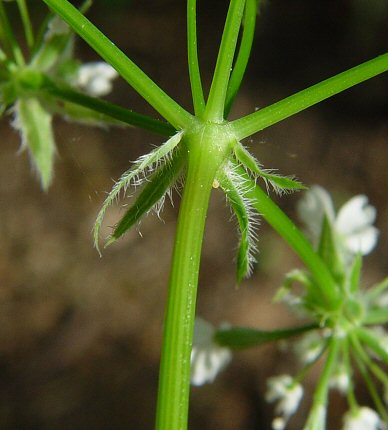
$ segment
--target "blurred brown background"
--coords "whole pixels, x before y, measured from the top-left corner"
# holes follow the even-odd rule
[[[6,118],[0,124],[0,426],[2,430],[85,430],[153,429],[163,311],[179,197],[175,195],[175,207],[166,206],[162,222],[150,215],[140,226],[142,238],[134,228],[123,240],[106,250],[101,260],[92,245],[91,230],[95,216],[112,182],[141,154],[162,141],[159,137],[134,129],[93,129],[56,119],[57,155],[55,183],[46,195],[41,191],[30,170],[27,153],[18,153],[19,139]],[[381,230],[379,248],[366,259],[364,278],[366,287],[387,274],[388,207],[386,198],[388,179],[388,139],[387,106],[388,80],[385,74],[266,130],[247,142],[262,164],[286,174],[295,174],[306,184],[318,183],[333,192],[339,204],[354,194],[365,193],[378,211],[377,225]],[[289,1],[267,0],[263,6],[247,77],[231,116],[248,113],[386,51],[388,44],[388,3],[384,0]],[[293,319],[280,305],[271,305],[271,299],[287,271],[300,263],[291,251],[265,224],[261,223],[258,263],[254,276],[235,289],[233,261],[237,236],[222,194],[215,190],[209,214],[200,281],[198,314],[218,325],[222,321],[266,329],[283,327]],[[187,108],[191,110],[186,62],[185,31],[185,4],[184,0],[96,1],[88,16],[165,90]],[[213,384],[192,390],[190,429],[250,430],[269,429],[273,411],[263,400],[266,377],[284,372],[291,373],[297,368],[290,351],[282,352],[271,346],[236,354],[231,365]],[[204,82],[209,83],[228,1],[199,1],[200,51]],[[110,100],[145,113],[154,114],[123,81],[116,81]],[[341,409],[346,406],[343,398],[334,396],[335,406],[330,413],[330,430],[339,428]],[[309,405],[309,386],[298,416],[290,424],[289,429],[300,429]],[[298,195],[275,198],[293,219]],[[98,57],[81,41],[76,47],[80,58],[90,62]],[[107,223],[111,225],[118,219],[120,208],[110,210]],[[30,1],[38,18],[45,10],[39,1]],[[366,405],[369,401],[361,385],[358,393]]]

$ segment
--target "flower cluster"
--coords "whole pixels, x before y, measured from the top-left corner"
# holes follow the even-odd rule
[[[322,233],[322,229],[324,218],[326,218],[334,232],[337,246],[342,258],[346,262],[351,262],[352,258],[359,253],[362,255],[366,255],[372,251],[377,244],[378,232],[377,228],[373,226],[376,216],[376,212],[375,208],[369,205],[366,195],[358,195],[352,198],[339,209],[338,214],[335,214],[334,205],[329,193],[323,188],[314,184],[299,203],[298,208],[299,215],[301,219],[306,225],[308,234],[315,245],[317,245]]]
[[[298,207],[300,215],[306,226],[318,254],[335,280],[334,286],[336,293],[334,303],[329,303],[319,288],[316,275],[306,271],[296,270],[289,274],[276,298],[285,300],[287,304],[298,316],[308,320],[306,325],[291,329],[268,332],[241,328],[222,328],[217,330],[201,320],[197,320],[192,357],[192,384],[199,385],[213,381],[217,373],[229,363],[232,349],[240,349],[259,345],[263,343],[301,334],[299,340],[294,343],[294,350],[303,368],[294,376],[284,374],[268,378],[266,400],[275,404],[275,417],[272,422],[272,430],[284,430],[292,416],[296,412],[303,397],[303,380],[312,367],[320,363],[323,369],[318,380],[309,415],[303,430],[324,429],[326,425],[329,391],[336,390],[348,399],[349,409],[343,419],[343,430],[386,430],[388,401],[388,375],[382,365],[388,365],[388,333],[383,327],[388,321],[387,303],[388,299],[388,278],[367,290],[363,290],[360,285],[362,256],[372,251],[377,242],[378,230],[372,225],[377,214],[365,196],[357,196],[349,200],[336,215],[330,195],[321,187],[314,186],[303,197]],[[363,378],[375,404],[375,410],[359,404],[355,392],[357,373]],[[302,289],[292,289],[295,284],[302,285]]]
[[[8,41],[7,37],[14,39],[10,29],[3,34],[0,30],[0,116],[5,113],[11,113],[13,117],[12,126],[21,133],[22,148],[28,150],[32,163],[40,179],[43,188],[47,189],[51,184],[53,176],[53,167],[56,150],[52,121],[53,114],[57,113],[78,122],[83,122],[94,125],[100,125],[105,122],[114,123],[102,115],[73,103],[65,101],[60,96],[56,97],[53,88],[60,88],[62,92],[76,91],[80,90],[84,94],[92,96],[104,96],[112,90],[112,82],[119,74],[109,65],[103,62],[88,63],[83,65],[74,59],[73,51],[74,39],[74,34],[66,23],[59,18],[51,15],[44,22],[40,31],[41,36],[35,42],[32,29],[29,37],[30,47],[29,51],[25,54],[17,44],[16,40]]]
[[[344,417],[343,430],[381,430],[386,428],[384,424],[388,421],[387,402],[377,393],[388,386],[388,375],[384,370],[381,363],[388,364],[388,334],[382,326],[388,322],[388,314],[385,301],[388,287],[388,279],[365,291],[360,286],[362,256],[371,252],[377,243],[378,231],[373,225],[376,215],[375,208],[369,205],[366,196],[356,196],[349,200],[336,214],[330,195],[322,187],[314,186],[305,195],[298,205],[298,211],[319,256],[325,264],[335,282],[337,298],[334,304],[325,303],[326,298],[319,293],[317,275],[303,271],[292,271],[277,297],[285,299],[289,307],[296,310],[297,314],[316,322],[316,328],[303,335],[295,347],[303,368],[295,378],[282,375],[279,380],[287,382],[288,390],[278,390],[279,394],[276,400],[288,403],[291,393],[290,388],[301,382],[309,369],[318,362],[322,362],[322,373],[318,380],[311,410],[304,430],[325,428],[329,389],[334,389],[346,396],[349,406],[349,411]],[[376,411],[358,404],[355,392],[356,372],[363,378],[375,404]],[[273,423],[273,430],[283,429],[290,414],[275,409],[280,418],[276,418]],[[268,401],[273,398],[275,380],[270,379],[270,388],[268,392]],[[301,284],[303,293],[292,292],[293,284]],[[294,395],[295,404],[301,396]],[[295,413],[296,407],[289,410]]]
[[[281,375],[279,376],[269,378],[267,382],[268,386],[268,390],[266,394],[266,400],[269,402],[277,402],[276,404],[275,411],[278,416],[273,420],[272,425],[274,430],[283,430],[286,426],[288,420],[296,411],[303,396],[303,387],[290,376],[288,375]]]

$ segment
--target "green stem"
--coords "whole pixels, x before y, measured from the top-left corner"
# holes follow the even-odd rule
[[[184,129],[193,124],[195,120],[192,115],[181,107],[158,86],[133,62],[118,48],[81,13],[66,0],[42,0],[67,22],[73,29],[77,33],[106,61],[111,64],[126,81],[157,111],[176,129]]]
[[[379,296],[383,294],[387,289],[388,291],[388,277],[382,281],[374,286],[366,292],[366,297],[369,302],[372,302],[378,299]]]
[[[215,69],[213,78],[204,115],[204,119],[212,122],[221,123],[224,118],[224,110],[226,94],[237,42],[238,36],[240,29],[245,4],[245,0],[231,0],[226,20],[221,42]]]
[[[179,215],[173,255],[166,314],[165,319],[159,385],[156,425],[156,430],[181,430],[186,429],[188,412],[190,373],[190,360],[195,312],[196,297],[201,250],[206,216],[212,185],[218,165],[210,152],[208,143],[212,144],[212,136],[204,133],[192,138],[187,136],[188,154],[189,158],[187,178],[185,184]]]
[[[311,245],[296,226],[272,200],[266,193],[249,178],[244,169],[240,168],[239,173],[245,176],[246,180],[251,182],[251,186],[247,192],[247,197],[252,200],[254,206],[258,212],[273,227],[298,255],[304,263],[310,270],[316,281],[319,292],[325,299],[329,307],[336,307],[339,303],[338,298],[339,292],[336,284],[328,269],[313,249]]]
[[[72,103],[80,105],[132,126],[136,126],[163,136],[171,136],[177,131],[169,124],[159,120],[155,119],[149,117],[124,108],[111,103],[104,100],[89,96],[74,90],[69,87],[62,86],[47,80],[41,89],[54,97],[68,101]]]
[[[381,339],[370,330],[360,327],[355,330],[355,335],[373,351],[378,355],[379,355],[381,359],[384,363],[388,365],[388,353],[382,344]]]
[[[197,35],[196,12],[196,0],[188,0],[187,5],[187,27],[188,49],[188,64],[191,87],[195,115],[200,116],[203,114],[205,107],[205,103],[202,86],[199,66],[197,44]]]
[[[347,374],[350,380],[348,389],[346,393],[347,400],[349,405],[352,410],[356,408],[358,404],[357,401],[354,390],[354,381],[352,377],[354,373],[350,355],[350,345],[349,338],[345,337],[342,342],[341,349],[344,364],[346,368]]]
[[[330,341],[328,347],[328,354],[321,374],[314,393],[313,400],[313,404],[311,412],[306,425],[303,429],[321,429],[325,428],[323,421],[328,402],[328,395],[330,379],[333,373],[337,360],[340,344],[340,340],[334,337]]]
[[[26,39],[28,48],[31,49],[34,45],[34,38],[32,26],[30,18],[28,9],[25,0],[17,0],[17,2],[20,14],[23,24]]]
[[[368,370],[369,359],[363,348],[360,344],[357,338],[354,334],[350,334],[350,341],[353,348],[354,356],[356,362],[360,372],[368,388],[370,394],[375,404],[377,410],[380,415],[384,420],[384,422],[388,422],[388,414],[384,405],[377,390],[376,386],[371,377]]]
[[[236,133],[236,138],[240,140],[250,136],[317,103],[382,73],[388,71],[388,53],[373,59],[330,78],[297,93],[269,106],[230,123]]]
[[[356,337],[352,337],[353,346],[363,361],[370,370],[381,383],[388,387],[388,376],[386,372],[378,365],[371,359]]]
[[[386,308],[375,308],[377,309],[368,310],[363,320],[364,324],[369,325],[383,325],[388,323],[388,313]]]
[[[254,37],[256,22],[256,12],[258,7],[257,0],[246,0],[243,25],[243,33],[241,38],[240,47],[230,79],[227,91],[225,106],[224,117],[227,118],[241,84],[248,62],[250,55]]]
[[[24,66],[25,62],[22,52],[13,32],[12,28],[10,24],[5,10],[2,1],[0,1],[0,33],[1,39],[5,47],[12,56],[15,61],[19,66]]]

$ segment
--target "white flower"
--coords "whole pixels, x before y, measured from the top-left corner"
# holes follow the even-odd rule
[[[47,31],[45,34],[45,40],[47,40],[51,38],[56,35],[62,35],[68,33],[70,29],[68,25],[58,16],[54,16],[49,22],[48,24]]]
[[[351,381],[349,373],[347,371],[346,367],[343,365],[341,365],[336,368],[330,379],[330,387],[339,391],[340,393],[345,395],[351,387]]]
[[[110,65],[104,62],[93,62],[82,65],[79,69],[75,84],[85,90],[89,95],[96,96],[103,96],[109,93],[112,89],[112,80],[118,77],[117,71]]]
[[[298,383],[296,383],[290,375],[280,375],[278,376],[269,378],[267,382],[268,388],[265,398],[269,402],[277,402],[275,410],[277,417],[273,420],[272,425],[273,430],[283,430],[285,427],[290,416],[295,413],[303,396],[303,387]]]
[[[232,356],[230,349],[219,345],[214,341],[215,328],[209,323],[200,318],[196,318],[195,323],[193,344],[191,356],[191,384],[197,386],[213,382],[218,373],[224,369],[231,360]]]
[[[383,422],[375,411],[367,407],[361,407],[354,411],[350,411],[345,414],[344,419],[344,425],[343,430],[382,430],[387,429]]]
[[[321,335],[314,331],[306,334],[299,341],[295,343],[294,348],[296,354],[300,360],[304,364],[309,364],[315,361],[319,357],[323,350],[325,346],[325,342]]]
[[[358,195],[352,198],[340,208],[336,217],[332,200],[328,192],[320,186],[315,185],[310,188],[298,205],[298,212],[301,219],[306,225],[313,240],[317,245],[321,232],[321,230],[324,214],[331,224],[338,239],[341,251],[345,259],[358,253],[365,255],[372,251],[376,245],[378,236],[378,230],[373,226],[376,216],[376,209],[372,206],[368,204],[368,198],[364,195]]]

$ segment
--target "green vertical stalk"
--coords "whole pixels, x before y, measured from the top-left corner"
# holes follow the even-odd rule
[[[196,0],[188,0],[187,5],[187,39],[188,45],[188,63],[189,73],[194,109],[196,115],[201,116],[205,108],[205,103],[202,86],[199,64],[198,58],[197,39],[196,7]]]
[[[231,0],[226,20],[214,74],[210,90],[204,115],[205,120],[219,123],[223,121],[224,117],[224,108],[226,95],[233,61],[239,32],[240,28],[245,4],[245,0]]]
[[[30,18],[28,9],[25,0],[17,0],[17,2],[21,17],[23,24],[27,45],[31,50],[34,44],[34,39],[33,30]]]
[[[328,347],[328,352],[327,357],[313,396],[313,405],[306,424],[302,430],[320,430],[325,428],[325,423],[330,379],[334,371],[340,347],[341,340],[334,337],[330,341]]]
[[[186,183],[180,209],[172,263],[172,267],[164,329],[164,339],[162,349],[158,398],[156,430],[182,430],[186,428],[188,413],[190,377],[190,360],[198,278],[202,241],[206,215],[211,188],[214,176],[190,159]]]
[[[239,51],[237,56],[229,82],[226,96],[224,117],[227,118],[239,89],[247,66],[250,55],[254,37],[256,22],[258,4],[257,0],[246,0],[243,24],[243,31],[241,39]]]
[[[15,61],[19,66],[24,66],[25,62],[22,52],[14,34],[7,15],[3,5],[3,1],[0,1],[0,33],[1,39],[5,47],[12,56]]]
[[[184,430],[187,426],[190,379],[190,362],[200,259],[207,209],[215,174],[223,160],[225,153],[228,149],[229,135],[220,136],[213,126],[200,130],[190,136],[184,138],[188,153],[188,170],[178,220],[171,270],[164,329],[159,385],[156,424],[156,430]],[[224,145],[220,148],[219,141]]]

